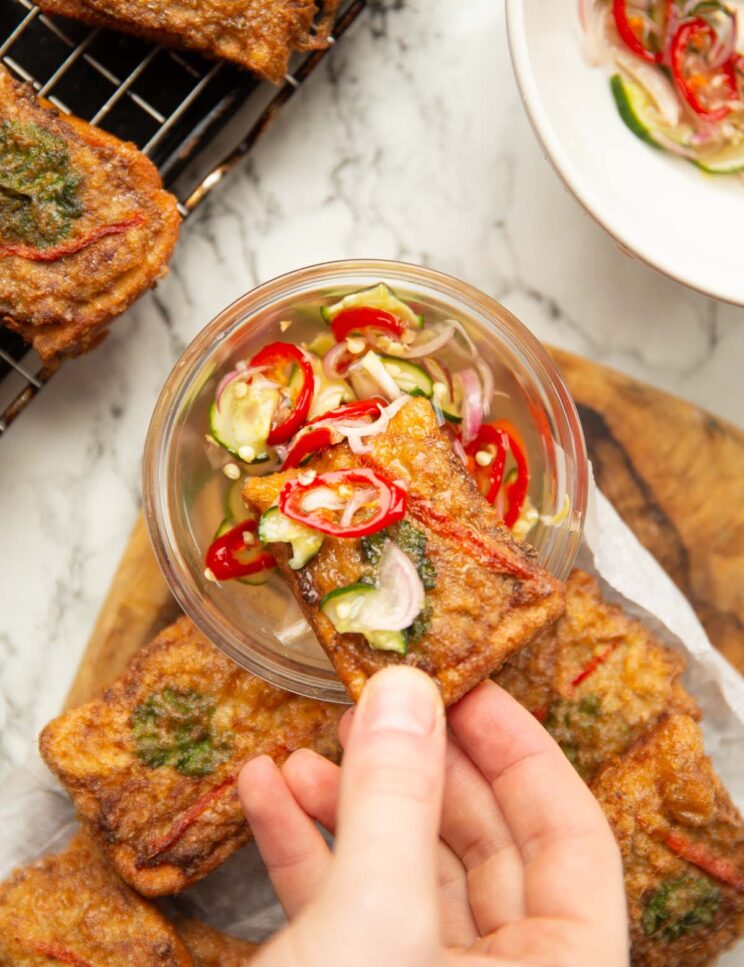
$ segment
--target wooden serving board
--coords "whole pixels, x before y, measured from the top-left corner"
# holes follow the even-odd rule
[[[691,602],[715,646],[744,674],[744,432],[677,398],[577,356],[556,350],[552,351],[577,402],[598,484],[639,539],[655,556]],[[133,653],[176,617],[177,609],[154,560],[143,519],[140,515],[102,608],[65,705],[79,705],[119,673]]]

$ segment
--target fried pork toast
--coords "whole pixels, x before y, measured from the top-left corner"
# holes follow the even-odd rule
[[[408,489],[406,520],[425,539],[426,553],[436,574],[435,585],[427,592],[427,629],[404,656],[371,648],[361,634],[339,633],[317,606],[322,597],[337,588],[357,582],[371,570],[360,540],[327,537],[317,556],[299,571],[289,568],[289,544],[271,544],[282,573],[352,699],[357,700],[367,679],[386,664],[401,662],[419,667],[435,678],[448,705],[459,699],[559,616],[563,609],[563,586],[536,564],[534,550],[515,541],[492,507],[480,495],[472,479],[437,426],[431,403],[422,398],[412,398],[392,419],[385,431],[372,439],[370,452],[358,457],[343,443],[314,457],[301,469],[248,479],[242,495],[248,505],[262,512],[274,505],[285,482],[309,471],[324,472],[366,466],[405,484]]]
[[[673,715],[664,719],[627,754],[606,765],[591,786],[611,825],[622,851],[630,918],[633,967],[701,967],[711,963],[744,932],[744,822],[705,755],[700,727],[687,715]]]
[[[640,622],[626,616],[620,608],[603,602],[598,582],[586,573],[575,570],[568,579],[565,616],[528,647],[514,656],[497,674],[494,679],[523,704],[546,726],[584,779],[589,780],[606,760],[624,752],[666,712],[677,711],[697,716],[696,705],[677,680],[685,667],[683,657],[662,645]]]
[[[21,967],[67,963],[100,967],[192,967],[195,962],[175,930],[155,908],[123,883],[104,862],[97,848],[87,835],[79,831],[63,852],[45,857],[32,865],[15,871],[0,887],[0,964]]]
[[[252,676],[212,646],[187,618],[180,619],[134,656],[123,675],[98,698],[53,720],[40,734],[41,755],[69,792],[82,822],[92,832],[122,878],[146,896],[172,893],[191,885],[233,853],[251,837],[237,796],[236,779],[243,762],[263,752],[282,762],[295,749],[306,746],[333,759],[340,753],[335,732],[343,707],[321,703],[284,692]]]
[[[171,2],[148,2],[144,0],[40,0],[39,5],[44,11],[143,36],[167,44],[195,49],[207,55],[232,61],[275,83],[280,83],[285,75],[291,52],[326,48],[338,0],[324,0],[321,16],[316,0],[175,0]]]
[[[242,967],[254,957],[260,949],[260,945],[224,934],[198,920],[190,919],[174,919],[173,923],[179,935],[186,945],[194,961],[195,967]]]
[[[50,105],[37,99],[30,86],[17,83],[0,65],[0,321],[32,344],[45,361],[86,351],[105,337],[108,325],[163,275],[178,235],[180,219],[175,198],[164,190],[157,170],[138,149],[74,117],[63,116]]]

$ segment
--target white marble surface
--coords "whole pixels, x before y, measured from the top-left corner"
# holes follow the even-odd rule
[[[618,368],[692,400],[733,421],[744,420],[744,311],[699,297],[624,256],[564,190],[542,156],[521,107],[509,64],[503,13],[499,0],[391,0],[373,5],[279,118],[251,158],[186,225],[168,278],[115,325],[112,336],[94,354],[67,365],[0,443],[0,765],[21,761],[43,723],[59,708],[138,510],[140,457],[149,415],[162,382],[181,349],[219,309],[258,282],[304,264],[341,257],[388,257],[420,262],[464,278],[502,301],[542,338]]]

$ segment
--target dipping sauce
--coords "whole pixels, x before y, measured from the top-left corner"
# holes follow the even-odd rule
[[[223,463],[215,475],[222,500],[214,522],[214,539],[205,554],[207,580],[238,580],[253,586],[268,582],[274,561],[261,546],[261,531],[240,498],[245,476],[301,466],[315,453],[346,440],[355,452],[364,452],[366,439],[384,430],[390,417],[410,395],[428,399],[453,450],[474,477],[480,491],[517,536],[524,539],[541,519],[544,526],[558,525],[570,511],[567,495],[556,514],[540,516],[529,493],[532,472],[522,432],[535,432],[536,427],[519,428],[513,420],[509,389],[501,389],[505,374],[483,357],[462,321],[447,314],[445,309],[398,295],[384,281],[334,300],[320,300],[297,307],[277,322],[277,338],[249,355],[241,355],[220,378],[210,405],[206,440],[216,464],[223,453]]]

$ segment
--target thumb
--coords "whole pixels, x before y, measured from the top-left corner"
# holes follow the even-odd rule
[[[438,939],[437,874],[437,847],[443,789],[446,736],[444,710],[439,692],[433,681],[420,671],[404,666],[390,666],[369,680],[354,713],[343,760],[337,824],[336,859],[329,888],[342,891],[345,904],[358,902],[372,915],[367,922],[372,931],[383,925],[390,936],[392,918],[396,926],[401,913],[410,912],[412,898],[416,898],[417,917],[407,919],[415,922],[417,931]]]

